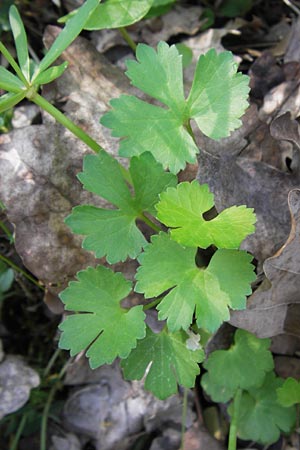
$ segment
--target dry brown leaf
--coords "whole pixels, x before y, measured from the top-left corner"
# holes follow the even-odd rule
[[[5,205],[8,218],[15,226],[16,249],[28,269],[46,284],[57,284],[61,290],[65,282],[86,265],[95,265],[95,259],[92,254],[81,249],[81,238],[73,235],[64,223],[64,219],[70,212],[72,207],[81,203],[104,204],[100,199],[82,190],[82,186],[76,178],[76,174],[82,170],[83,155],[90,151],[87,147],[45,113],[42,125],[30,126],[0,137],[0,197]],[[69,68],[63,76],[47,88],[46,94],[49,99],[64,100],[66,114],[102,145],[115,155],[117,154],[117,140],[110,137],[110,132],[99,125],[99,118],[108,108],[110,98],[119,96],[124,90],[133,92],[125,76],[96,51],[93,46],[84,39],[78,38],[63,55],[65,60],[69,61]],[[55,27],[49,27],[46,36],[47,43],[52,42],[60,30]]]
[[[286,332],[300,337],[299,317],[300,305],[300,299],[299,295],[300,287],[300,254],[299,250],[300,230],[300,189],[294,189],[289,193],[288,200],[292,223],[289,237],[285,244],[274,256],[267,259],[264,264],[264,271],[267,278],[248,300],[247,310],[241,311],[233,311],[230,322],[234,326],[245,329],[255,334],[260,337],[271,337]]]

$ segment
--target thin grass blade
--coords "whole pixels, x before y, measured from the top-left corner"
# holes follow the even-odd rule
[[[32,80],[33,83],[40,85],[46,84],[51,82],[57,78],[61,76],[66,69],[69,63],[65,62],[60,65],[51,67],[39,74],[34,78]]]
[[[24,84],[20,81],[18,77],[17,77],[6,69],[4,67],[0,66],[0,88],[9,92],[17,93],[24,88]]]
[[[29,80],[29,58],[26,32],[21,18],[16,6],[12,5],[9,11],[9,18],[12,31],[14,38],[18,59],[19,64],[23,74],[28,82]]]
[[[63,52],[73,41],[81,32],[90,15],[99,4],[99,0],[87,0],[78,10],[77,14],[68,21],[66,25],[62,31],[58,36],[45,56],[42,60],[39,66],[37,73],[41,73],[51,65]]]
[[[20,92],[18,93],[7,93],[0,97],[0,113],[1,113],[11,108],[20,102],[26,96],[26,92]]]

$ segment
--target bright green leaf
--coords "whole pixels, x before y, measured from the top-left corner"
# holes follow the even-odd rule
[[[154,17],[160,16],[164,14],[170,10],[172,6],[177,0],[153,0],[151,9],[149,11],[145,17],[145,19],[148,19]]]
[[[35,76],[42,72],[50,66],[63,52],[74,40],[80,33],[84,27],[87,21],[92,13],[99,4],[99,0],[86,0],[82,6],[78,10],[77,14],[72,17],[67,23],[62,31],[55,40],[54,42],[39,65],[38,70]]]
[[[184,168],[186,162],[194,163],[198,152],[198,148],[189,134],[181,124],[181,120],[171,111],[152,105],[132,96],[123,95],[117,99],[113,99],[110,103],[113,109],[104,115],[101,119],[101,124],[109,128],[113,129],[112,135],[116,137],[124,137],[120,143],[119,155],[127,157],[140,154],[146,151],[151,152],[154,156],[166,169],[168,166],[171,172],[177,173]]]
[[[242,394],[238,417],[237,431],[238,435],[241,439],[250,440],[264,444],[271,444],[279,439],[281,431],[289,433],[295,423],[296,416],[295,412],[295,408],[286,408],[278,404],[276,394],[276,390],[282,386],[283,380],[275,377],[274,371],[266,375],[263,385],[258,388],[252,389]],[[230,406],[228,412],[232,414],[232,406]],[[240,373],[245,370],[241,369]]]
[[[4,67],[0,66],[0,88],[7,91],[15,93],[20,93],[24,88],[24,84],[20,81],[18,77],[17,77],[6,69]]]
[[[107,1],[96,8],[86,24],[84,28],[88,30],[96,30],[124,27],[135,23],[140,20],[146,15],[150,8],[153,0],[105,0]]]
[[[61,76],[66,69],[68,65],[68,62],[64,62],[58,66],[54,66],[47,69],[37,75],[32,81],[36,84],[41,85],[49,83]]]
[[[300,382],[293,378],[290,377],[286,379],[281,387],[277,389],[277,395],[278,401],[281,405],[285,407],[289,407],[294,405],[298,403],[299,405],[300,403]]]
[[[181,111],[185,108],[185,103],[183,85],[182,58],[175,46],[169,46],[164,42],[160,42],[157,47],[157,52],[152,48],[144,44],[139,44],[137,48],[136,55],[137,61],[131,60],[127,61],[127,70],[126,74],[130,79],[132,84],[142,90],[149,95],[162,102],[175,112],[178,110]],[[150,77],[148,71],[149,67],[152,67]]]
[[[194,386],[195,378],[200,372],[198,364],[204,359],[204,354],[201,349],[193,350],[189,350],[186,344],[189,336],[184,332],[168,333],[164,330],[158,334],[153,333],[148,327],[146,337],[142,340],[138,341],[137,347],[132,351],[127,359],[121,362],[125,378],[130,380],[141,379],[144,375],[150,363],[152,364],[147,372],[145,383],[145,388],[162,400],[177,392],[177,384],[190,388]]]
[[[23,99],[25,98],[26,94],[25,90],[24,92],[13,93],[9,93],[5,94],[0,97],[0,113],[1,113],[11,108],[17,104]]]
[[[104,364],[111,364],[116,357],[126,358],[132,349],[136,347],[136,339],[142,339],[145,335],[144,313],[141,306],[135,306],[128,311],[120,306],[120,301],[126,297],[131,290],[131,283],[126,280],[121,273],[115,273],[109,269],[102,266],[95,268],[89,268],[77,274],[78,281],[72,282],[60,295],[66,310],[71,310],[79,313],[67,317],[59,327],[62,331],[59,346],[64,349],[69,349],[72,356],[87,348],[86,354],[88,358],[92,369]]]
[[[194,119],[202,132],[211,138],[218,139],[229,136],[230,132],[242,125],[239,119],[243,114],[248,105],[247,98],[249,92],[248,77],[240,73],[237,73],[238,65],[233,59],[231,52],[216,53],[215,49],[212,49],[204,55],[200,56],[196,69],[193,84],[187,102],[190,113],[190,117]]]
[[[204,365],[207,372],[202,378],[201,384],[204,389],[211,397],[215,402],[227,402],[233,397],[238,388],[245,390],[262,385],[266,373],[272,370],[274,365],[272,355],[268,349],[270,345],[270,339],[260,339],[246,331],[240,329],[235,332],[234,344],[228,350],[217,350],[210,354]]]
[[[175,228],[171,230],[171,234],[172,238],[181,244],[186,246],[206,248],[212,244],[220,248],[238,248],[244,238],[254,231],[255,216],[252,209],[241,206],[234,206],[223,211],[215,218],[209,221],[203,219],[203,214],[213,207],[213,195],[209,190],[208,185],[200,185],[196,180],[191,183],[185,182],[181,183],[175,188],[170,188],[160,196],[160,201],[156,206],[158,219],[167,226]]]
[[[194,81],[189,98],[185,100],[183,95],[182,66],[181,57],[175,46],[169,46],[164,42],[159,42],[156,53],[151,47],[140,43],[137,48],[137,62],[127,61],[128,69],[126,73],[131,80],[132,84],[161,102],[165,107],[155,106],[132,96],[123,95],[119,98],[111,101],[112,110],[105,114],[101,119],[101,123],[111,129],[113,136],[122,137],[120,145],[120,155],[129,157],[149,150],[162,165],[175,173],[185,167],[186,162],[195,162],[198,148],[187,130],[189,119],[194,118],[201,130],[210,137],[215,138],[226,136],[241,124],[239,119],[247,107],[248,83],[248,77],[236,73],[237,67],[230,52],[226,52],[219,55],[212,51],[201,57],[197,66]]]
[[[183,247],[174,241],[165,232],[152,237],[151,243],[146,247],[144,252],[139,258],[140,265],[136,277],[137,281],[135,290],[144,294],[146,298],[156,297],[171,289],[157,307],[160,320],[167,319],[168,328],[172,331],[176,331],[182,328],[186,330],[192,322],[195,313],[198,326],[211,331],[215,331],[223,321],[229,320],[229,307],[240,309],[245,308],[245,296],[251,293],[250,284],[255,278],[253,267],[250,263],[252,257],[245,252],[234,250],[219,250],[215,253],[206,269],[199,269],[195,262],[196,248]]]
[[[27,81],[29,81],[29,58],[26,32],[23,23],[16,6],[12,5],[9,11],[9,17],[10,23],[14,38],[18,59],[19,64],[23,74]]]
[[[165,173],[161,165],[155,161],[151,153],[145,153],[139,157],[132,157],[129,169],[135,191],[133,197],[123,177],[118,162],[103,152],[98,155],[89,155],[84,158],[84,172],[79,174],[79,178],[86,189],[100,196],[115,205],[118,209],[105,209],[87,205],[75,207],[72,213],[65,221],[73,232],[87,236],[83,242],[83,247],[88,250],[94,250],[97,257],[106,256],[108,262],[113,263],[124,260],[128,257],[135,258],[147,242],[141,232],[136,225],[136,220],[145,211],[150,213],[154,212],[154,206],[158,199],[159,193],[168,187],[176,185],[176,177],[169,173]]]

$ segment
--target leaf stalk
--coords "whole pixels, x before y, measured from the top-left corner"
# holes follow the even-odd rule
[[[242,389],[238,388],[234,396],[233,403],[233,412],[231,420],[229,435],[228,448],[228,450],[236,450],[237,436],[237,428],[239,412],[242,394]]]

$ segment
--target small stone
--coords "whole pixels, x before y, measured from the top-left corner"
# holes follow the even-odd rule
[[[39,375],[20,358],[12,355],[7,355],[0,364],[0,420],[6,415],[14,412],[19,409],[28,401],[31,389],[38,386],[40,382]]]

